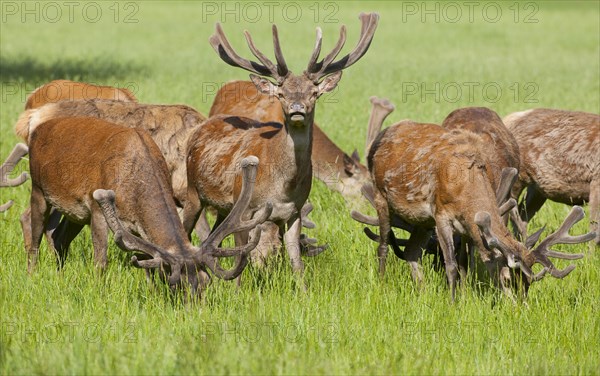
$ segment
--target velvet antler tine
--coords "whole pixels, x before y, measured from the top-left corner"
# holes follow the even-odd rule
[[[311,56],[308,63],[307,69],[306,71],[310,73],[315,72],[319,70],[319,68],[317,65],[317,61],[321,51],[322,41],[322,31],[320,27],[316,27],[316,37],[315,46],[314,48]]]
[[[115,193],[111,190],[98,189],[93,192],[93,197],[99,205],[110,228],[113,232],[115,241],[121,249],[128,251],[140,251],[158,259],[163,259],[170,264],[173,260],[164,258],[168,256],[168,253],[164,252],[154,245],[140,238],[135,236],[126,230],[117,215],[115,203]]]
[[[499,184],[496,190],[496,195],[497,205],[500,206],[507,200],[511,190],[517,178],[518,173],[517,169],[511,167],[507,167],[502,170],[502,172]]]
[[[319,72],[319,78],[343,69],[347,68],[357,62],[367,51],[371,43],[378,24],[379,15],[375,13],[370,14],[361,14],[360,18],[362,23],[361,30],[361,36],[355,48],[348,54],[338,60],[338,61],[322,66]]]
[[[17,178],[9,178],[8,176],[14,169],[22,157],[28,154],[28,147],[22,143],[18,143],[13,149],[5,161],[0,167],[0,187],[12,187],[17,186],[23,184],[27,179],[29,175],[25,172],[21,173]]]
[[[379,133],[387,116],[395,110],[395,106],[388,100],[384,98],[380,98],[373,96],[369,99],[372,105],[370,117],[369,121],[365,146],[365,156],[369,156],[369,151],[372,143]]]
[[[232,66],[241,68],[260,75],[267,76],[271,76],[271,71],[265,66],[255,62],[252,62],[239,56],[232,47],[226,37],[220,24],[221,23],[217,23],[215,33],[208,40],[223,61]]]
[[[351,217],[358,222],[369,225],[374,226],[379,226],[379,221],[377,217],[374,217],[363,214],[355,210],[351,210]]]
[[[277,72],[281,78],[286,77],[289,72],[284,56],[281,49],[278,32],[276,25],[272,26],[274,48],[275,56],[277,64]]]
[[[4,204],[0,205],[0,213],[1,213],[7,210],[11,207],[13,206],[14,202],[13,200],[10,200]]]
[[[574,206],[559,228],[540,243],[532,252],[536,262],[540,263],[547,269],[549,274],[556,278],[563,278],[569,274],[576,266],[571,264],[562,270],[555,267],[555,265],[550,261],[549,257],[563,259],[573,260],[583,258],[584,254],[569,254],[550,250],[549,247],[556,244],[575,244],[582,243],[593,240],[596,237],[594,232],[576,236],[569,235],[570,229],[585,216],[583,209],[578,206]]]
[[[516,200],[511,198],[505,202],[499,207],[498,212],[501,217],[502,217],[508,213],[514,208],[518,205],[517,204]]]
[[[265,56],[255,45],[249,32],[244,30],[244,34],[249,48],[253,54],[270,72],[270,76],[274,78],[279,82],[283,77],[279,76],[277,67],[273,63],[270,59]]]

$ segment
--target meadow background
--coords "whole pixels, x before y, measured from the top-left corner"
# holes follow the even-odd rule
[[[362,226],[352,221],[343,199],[316,180],[309,200],[316,206],[311,217],[319,226],[309,234],[330,245],[330,250],[315,258],[305,258],[307,293],[297,288],[286,258],[275,259],[264,269],[247,268],[240,291],[231,283],[214,280],[203,303],[181,304],[181,297],[168,294],[163,286],[149,287],[142,272],[128,265],[129,256],[112,244],[107,272],[102,276],[93,269],[91,240],[87,229],[74,242],[64,270],[57,272],[53,257],[43,245],[37,271],[29,277],[18,217],[27,206],[30,183],[0,191],[0,203],[14,198],[15,206],[0,216],[0,374],[301,374],[600,374],[600,256],[592,245],[560,246],[556,249],[587,253],[574,272],[563,281],[548,277],[532,286],[527,304],[510,303],[483,278],[470,280],[452,305],[443,272],[436,272],[425,258],[426,287],[420,291],[411,281],[408,267],[390,253],[385,280],[378,279],[375,245],[362,234]],[[323,27],[323,52],[334,46],[341,23],[348,26],[347,51],[355,45],[360,28],[357,16],[361,11],[378,11],[382,18],[370,49],[360,62],[345,71],[337,91],[320,99],[315,118],[331,138],[346,151],[363,150],[371,95],[387,97],[397,106],[386,125],[406,118],[439,124],[451,110],[465,106],[488,106],[502,115],[536,106],[600,112],[600,2],[531,2],[261,2],[251,3],[134,1],[130,2],[1,2],[0,63],[1,98],[0,123],[0,157],[5,158],[17,141],[12,129],[30,91],[53,79],[69,79],[130,88],[143,103],[185,103],[207,114],[217,88],[228,80],[247,79],[247,73],[222,63],[207,42],[218,20],[240,55],[250,57],[241,31],[250,30],[259,48],[272,57],[270,23],[277,22],[288,66],[297,73],[304,69],[313,46],[315,26]],[[548,203],[529,225],[535,229],[547,223],[546,233],[557,228],[570,208]],[[588,229],[587,218],[572,230],[579,235]],[[26,161],[17,170],[27,170]]]

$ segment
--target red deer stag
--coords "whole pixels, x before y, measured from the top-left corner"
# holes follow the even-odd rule
[[[241,193],[230,214],[199,248],[191,246],[178,215],[169,178],[168,169],[159,149],[146,131],[122,127],[94,118],[63,118],[49,121],[37,126],[30,136],[30,168],[32,180],[31,207],[31,234],[24,233],[28,256],[28,271],[32,272],[37,261],[39,246],[50,208],[56,208],[73,223],[91,226],[95,263],[105,267],[108,229],[113,231],[116,243],[124,250],[142,252],[145,260],[138,260],[135,255],[131,260],[135,266],[148,269],[161,268],[168,276],[169,285],[175,286],[181,283],[182,274],[195,292],[201,289],[210,278],[206,272],[207,268],[220,278],[233,279],[241,273],[247,262],[247,255],[259,240],[261,223],[265,221],[272,208],[267,202],[263,216],[249,221],[240,221],[241,214],[245,211],[251,197],[258,161],[254,156],[241,161],[243,173]],[[252,230],[250,243],[241,249],[218,249],[218,245],[227,234],[241,230]],[[217,258],[241,254],[234,268],[226,271],[219,266]]]
[[[546,199],[570,205],[579,205],[589,201],[590,215],[590,229],[596,232],[595,244],[600,245],[600,230],[598,226],[600,219],[600,115],[590,113],[548,109],[533,109],[525,111],[513,113],[504,118],[504,122],[517,140],[521,151],[521,161],[518,184],[513,189],[512,197],[517,198],[527,186],[526,196],[519,206],[521,218],[528,222],[541,207]]]
[[[493,280],[508,296],[512,296],[511,286],[521,282],[525,294],[530,283],[540,279],[547,273],[557,278],[563,278],[575,268],[573,264],[563,270],[558,270],[548,257],[571,259],[582,258],[582,254],[565,254],[549,250],[550,245],[561,243],[572,244],[591,240],[596,235],[592,233],[575,237],[568,235],[569,229],[584,216],[581,207],[574,208],[559,230],[531,250],[513,238],[499,215],[495,193],[488,177],[486,164],[489,159],[481,137],[471,132],[460,130],[449,131],[437,125],[403,121],[382,131],[372,143],[368,157],[368,164],[374,184],[374,197],[380,229],[380,243],[378,249],[380,273],[384,273],[390,228],[390,217],[397,216],[412,225],[413,229],[404,251],[406,260],[410,264],[414,279],[422,280],[419,262],[423,248],[434,228],[443,253],[448,281],[454,298],[458,274],[453,237],[454,233],[466,234],[474,243]],[[525,276],[523,280],[513,280],[509,268],[520,268]],[[535,262],[542,264],[543,270],[534,276],[531,268]]]
[[[23,172],[16,178],[9,178],[8,176],[14,169],[21,158],[28,154],[28,150],[27,146],[19,142],[13,149],[11,153],[6,160],[0,167],[0,187],[14,187],[23,184],[27,180],[28,176],[27,172]],[[13,201],[9,200],[7,203],[0,205],[0,213],[6,211],[13,205]]]
[[[338,42],[333,49],[323,60],[318,61],[322,36],[321,29],[317,28],[316,44],[306,70],[300,75],[295,75],[289,70],[282,54],[276,26],[273,24],[273,38],[277,65],[256,48],[249,32],[245,33],[249,48],[260,62],[252,62],[241,57],[235,52],[226,38],[220,24],[216,25],[216,32],[210,39],[211,44],[222,60],[231,65],[253,72],[250,77],[260,92],[277,98],[281,103],[285,121],[281,123],[256,121],[252,112],[247,112],[247,117],[222,115],[209,118],[190,140],[188,152],[188,199],[184,208],[184,225],[189,234],[202,208],[211,206],[219,212],[218,221],[229,212],[239,189],[239,181],[232,173],[245,152],[257,155],[263,164],[257,176],[255,193],[249,206],[249,217],[269,199],[273,200],[274,210],[269,220],[280,227],[293,270],[301,274],[305,268],[300,256],[301,209],[309,196],[312,180],[312,167],[311,162],[313,125],[316,99],[321,95],[334,89],[341,77],[342,70],[354,64],[366,53],[372,40],[379,18],[377,14],[360,14],[362,26],[360,38],[356,47],[347,55],[334,62],[344,44],[347,30],[342,26]],[[268,76],[276,83],[258,76]],[[243,235],[237,239],[243,243]]]
[[[54,80],[34,90],[28,97],[26,102],[25,109],[31,109],[38,108],[48,103],[52,103],[67,100],[78,100],[101,99],[116,100],[128,102],[137,102],[136,97],[127,89],[108,86],[103,86],[67,80]]]
[[[510,210],[514,218],[518,216],[515,208],[516,202],[509,199],[510,190],[515,180],[519,163],[519,150],[516,142],[497,114],[490,109],[479,107],[457,109],[447,116],[442,125],[445,129],[463,129],[480,135],[491,148],[487,155],[488,159],[486,164],[488,177],[496,194],[496,201],[499,207],[499,212],[503,214]],[[386,100],[372,97],[373,109],[368,131],[367,144],[368,148],[381,129],[383,120],[378,114],[382,112],[382,103],[387,104],[389,111],[393,111],[393,106]],[[352,217],[363,223],[379,226],[377,218],[369,217],[353,211]],[[392,220],[392,227],[399,227],[411,232],[411,226],[395,216]],[[465,238],[463,242],[457,243],[462,247],[460,267],[465,271],[467,265],[464,244],[469,241]],[[439,252],[437,248],[437,240],[435,236],[428,242],[427,251],[437,256]],[[397,256],[403,259],[403,255],[396,246],[405,243],[405,241],[391,238],[389,240]],[[372,187],[365,187],[364,191],[369,200],[373,201]],[[374,240],[379,241],[378,236],[369,230],[364,229],[368,236]],[[387,117],[388,111],[383,106],[383,115]],[[522,225],[522,221],[517,223]]]
[[[358,206],[359,202],[363,200],[361,193],[361,187],[370,180],[368,169],[360,161],[356,151],[350,156],[341,150],[323,131],[315,122],[313,128],[313,145],[311,159],[314,177],[324,182],[329,188],[342,194],[351,206]],[[220,115],[245,116],[252,114],[253,119],[260,122],[274,122],[282,124],[286,121],[281,105],[278,100],[259,91],[254,83],[249,81],[233,81],[224,85],[217,93],[209,113],[209,117]]]

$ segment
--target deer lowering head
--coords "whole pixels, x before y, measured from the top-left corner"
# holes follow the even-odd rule
[[[34,130],[30,139],[30,168],[32,179],[31,210],[31,236],[24,241],[28,252],[28,268],[31,273],[36,263],[39,246],[50,208],[53,207],[69,219],[70,231],[76,234],[86,223],[91,226],[95,262],[105,267],[108,229],[114,231],[116,243],[123,249],[142,253],[144,259],[132,258],[134,265],[145,268],[161,268],[173,287],[187,281],[194,290],[201,289],[210,278],[206,271],[210,270],[218,277],[226,279],[235,278],[245,267],[247,255],[259,240],[261,223],[265,221],[272,209],[268,202],[261,215],[250,221],[242,221],[239,214],[245,210],[252,192],[258,161],[254,156],[243,159],[241,166],[243,171],[241,193],[229,216],[198,249],[189,242],[177,213],[166,164],[159,149],[145,131],[125,128],[94,118],[62,118],[45,122]],[[235,231],[251,231],[250,241],[245,247],[228,250],[217,247],[225,236]],[[218,266],[217,258],[238,255],[238,261],[232,269],[227,271]]]
[[[361,33],[358,44],[351,52],[338,60],[334,61],[346,42],[346,27],[342,26],[339,40],[333,49],[326,57],[319,61],[322,39],[322,31],[318,27],[315,46],[309,61],[307,69],[300,75],[295,75],[289,70],[283,55],[276,25],[272,27],[276,65],[260,51],[256,47],[249,33],[244,32],[249,49],[260,62],[249,61],[239,56],[233,49],[227,39],[220,24],[216,25],[216,31],[209,41],[222,60],[233,66],[242,68],[253,73],[249,76],[260,92],[278,98],[281,103],[286,124],[290,126],[312,126],[314,118],[314,109],[317,98],[323,94],[334,89],[341,78],[342,70],[352,65],[360,59],[367,51],[373,38],[378,22],[378,14],[363,14],[359,16],[362,24]],[[258,76],[270,77],[274,82],[267,79]]]
[[[21,173],[17,178],[9,178],[8,176],[14,169],[22,157],[28,154],[28,149],[26,145],[19,143],[13,149],[11,153],[0,167],[0,187],[14,187],[23,184],[27,179],[29,175],[25,172]],[[7,203],[0,205],[0,213],[8,210],[13,205],[13,201],[9,200]]]
[[[487,173],[485,145],[480,137],[472,132],[461,130],[448,131],[436,125],[404,121],[382,131],[373,141],[369,153],[369,165],[374,185],[374,201],[378,214],[377,222],[380,227],[379,246],[380,272],[384,271],[385,259],[390,238],[391,222],[396,217],[410,225],[411,236],[406,243],[404,254],[413,271],[413,277],[420,278],[418,262],[421,256],[423,247],[434,229],[443,252],[446,271],[453,296],[458,275],[453,238],[454,233],[464,234],[474,242],[492,277],[507,294],[511,294],[511,288],[515,283],[509,268],[521,270],[526,278],[524,282],[526,292],[530,282],[538,280],[546,273],[558,278],[565,277],[574,267],[560,271],[550,262],[549,257],[576,259],[583,256],[563,254],[548,250],[549,245],[562,242],[575,243],[591,240],[592,234],[573,237],[566,235],[569,229],[581,216],[580,208],[568,217],[561,229],[532,250],[530,249],[539,237],[541,232],[532,235],[526,245],[518,242],[511,236],[499,215],[515,206],[514,202],[498,207],[496,192],[492,187]],[[507,183],[500,184],[502,192],[509,190],[515,171],[507,170]],[[544,269],[536,276],[530,269],[534,263],[541,263]]]

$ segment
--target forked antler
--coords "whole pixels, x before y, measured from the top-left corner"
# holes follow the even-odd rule
[[[502,252],[509,262],[510,267],[519,267],[533,282],[541,279],[548,273],[556,278],[563,278],[569,274],[576,266],[572,264],[562,270],[556,268],[548,257],[573,260],[582,258],[584,254],[568,254],[550,250],[549,247],[555,244],[577,244],[586,242],[594,239],[595,233],[593,232],[577,236],[572,236],[568,234],[570,228],[584,217],[584,212],[582,208],[575,205],[558,230],[545,239],[533,250],[527,256],[532,256],[535,262],[540,263],[543,267],[542,271],[534,275],[529,265],[528,265],[521,260],[521,255],[517,254],[512,250],[493,233],[491,229],[491,224],[490,215],[485,212],[478,212],[475,216],[475,222],[480,229],[483,236],[490,247],[498,249]],[[543,230],[543,228],[532,235],[526,245],[529,248],[533,246],[532,242],[535,243]]]
[[[300,245],[302,254],[309,257],[316,256],[329,248],[327,244],[321,245],[316,245],[318,239],[311,238],[304,234],[300,234]],[[317,226],[308,218],[308,214],[313,210],[313,205],[307,202],[306,202],[301,210],[301,218],[303,227],[311,229]]]
[[[242,168],[243,178],[241,194],[230,213],[220,225],[209,235],[200,248],[191,248],[192,252],[188,253],[184,250],[178,253],[168,252],[155,245],[128,232],[118,218],[115,203],[115,195],[113,191],[99,189],[93,192],[94,199],[99,203],[109,226],[113,232],[115,241],[120,248],[129,251],[140,251],[152,257],[152,259],[140,260],[135,256],[132,257],[132,264],[137,267],[146,269],[161,268],[167,264],[170,268],[171,272],[168,278],[169,284],[173,286],[179,283],[181,279],[181,270],[185,267],[186,271],[192,271],[196,268],[208,267],[217,277],[228,280],[235,278],[241,273],[247,264],[247,257],[251,250],[255,248],[259,241],[262,228],[261,224],[271,215],[272,205],[267,202],[265,210],[261,210],[261,216],[247,221],[241,221],[241,216],[246,210],[251,198],[258,164],[258,158],[251,156],[242,161]],[[218,248],[219,243],[229,234],[250,229],[250,242],[244,246],[228,249]],[[229,270],[222,269],[218,262],[219,257],[240,256],[236,264]]]
[[[251,51],[254,55],[261,63],[254,62],[241,57],[235,51],[227,39],[224,33],[220,23],[216,23],[216,32],[208,39],[211,45],[219,55],[223,61],[232,66],[239,67],[259,75],[272,77],[280,83],[285,79],[289,72],[288,68],[282,53],[277,28],[274,24],[272,28],[274,48],[277,66],[259,50],[256,48],[249,32],[245,30],[244,34],[248,45]]]
[[[14,169],[22,157],[28,154],[28,147],[22,143],[18,143],[13,149],[12,151],[0,168],[0,187],[14,187],[23,184],[27,179],[29,175],[25,172],[21,173],[17,178],[9,178],[8,176]],[[0,206],[0,213],[6,211],[13,205],[13,201],[9,200],[8,202]]]
[[[571,272],[576,266],[572,264],[562,270],[557,269],[549,259],[549,257],[572,260],[583,258],[584,254],[568,254],[551,250],[550,251],[549,247],[556,244],[575,244],[584,243],[592,240],[596,237],[594,232],[576,236],[569,235],[569,230],[585,216],[583,209],[578,206],[574,206],[557,231],[547,237],[531,252],[537,262],[541,264],[544,268],[541,272],[534,276],[534,280],[539,280],[547,273],[556,278],[563,278]]]
[[[350,66],[360,59],[367,51],[373,38],[378,22],[380,16],[376,13],[361,13],[359,17],[361,21],[361,33],[357,45],[351,52],[340,59],[334,62],[335,59],[345,44],[346,38],[346,28],[344,24],[341,28],[338,41],[330,53],[321,61],[317,62],[321,47],[322,34],[320,28],[317,28],[317,40],[307,68],[306,73],[314,82],[318,82],[323,77],[335,72],[340,71]]]

